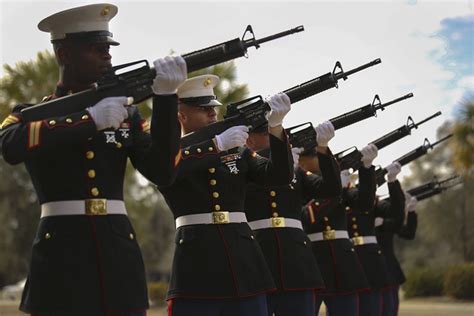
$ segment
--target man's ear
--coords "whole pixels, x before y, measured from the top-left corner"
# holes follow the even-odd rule
[[[71,55],[69,50],[63,46],[61,46],[57,48],[56,52],[56,56],[58,60],[61,65],[66,65],[70,63],[71,61]]]
[[[185,113],[181,111],[178,111],[178,120],[181,121],[179,122],[183,124],[186,120],[187,118]]]

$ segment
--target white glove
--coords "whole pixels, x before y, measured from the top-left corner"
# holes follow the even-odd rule
[[[117,129],[120,125],[128,116],[127,110],[125,106],[129,105],[133,103],[133,97],[108,97],[103,99],[93,106],[86,109],[89,113],[95,123],[97,130],[100,131],[108,128],[112,128]]]
[[[291,108],[291,102],[289,98],[286,94],[282,93],[277,94],[272,96],[265,101],[269,104],[271,110],[269,113],[267,118],[269,127],[275,127],[282,124],[283,119],[290,110]]]
[[[347,188],[350,184],[350,174],[349,170],[345,169],[340,172],[341,182],[343,188]]]
[[[380,217],[376,217],[375,220],[375,227],[377,227],[383,225],[384,219],[385,218]]]
[[[387,181],[389,182],[393,182],[397,180],[397,176],[401,171],[401,167],[400,163],[396,162],[394,162],[385,167],[385,168],[387,171]]]
[[[315,127],[316,135],[316,139],[318,146],[327,147],[328,145],[329,140],[331,140],[335,135],[335,130],[333,125],[330,121],[326,121],[322,123]]]
[[[365,168],[370,168],[372,165],[373,160],[377,157],[378,153],[378,151],[377,147],[373,144],[368,144],[368,145],[364,147],[361,151],[362,156],[361,161],[363,164]]]
[[[240,126],[235,126],[230,128],[226,130],[222,133],[215,136],[216,144],[219,151],[225,151],[237,147],[243,146],[246,142],[249,135],[248,133],[249,129],[248,127],[243,125],[238,125]]]
[[[406,208],[408,212],[414,212],[416,207],[416,205],[418,201],[416,198],[417,197],[411,197],[410,199],[406,201]]]
[[[180,56],[166,56],[165,58],[161,58],[154,61],[154,65],[156,72],[156,76],[153,82],[153,87],[152,85],[153,92],[157,95],[163,95],[176,94],[179,87],[187,78],[187,66],[185,60]]]
[[[293,160],[293,167],[295,171],[298,167],[299,163],[299,159],[300,153],[304,151],[304,148],[300,148],[296,147],[291,149]]]

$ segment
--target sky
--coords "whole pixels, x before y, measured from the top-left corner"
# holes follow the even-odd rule
[[[168,55],[171,50],[183,54],[241,36],[248,23],[252,25],[257,39],[303,24],[306,31],[264,44],[257,50],[250,47],[247,58],[236,59],[238,82],[248,84],[251,96],[257,95],[268,96],[331,71],[336,61],[340,61],[345,71],[381,57],[382,63],[339,82],[339,87],[294,104],[283,124],[287,127],[309,121],[316,124],[371,102],[376,93],[385,102],[413,91],[415,97],[392,106],[378,116],[337,131],[330,145],[334,153],[352,146],[361,148],[369,142],[404,124],[410,114],[416,122],[438,111],[442,111],[443,115],[423,125],[410,136],[380,151],[375,163],[385,166],[394,159],[421,145],[425,137],[432,141],[436,140],[436,130],[444,121],[452,118],[460,101],[474,93],[474,19],[473,1],[258,1],[222,1],[113,1],[119,8],[118,15],[111,21],[110,28],[121,45],[111,49],[114,65],[145,59],[149,61]],[[91,1],[0,1],[0,63],[13,65],[17,62],[34,59],[38,51],[50,49],[49,34],[37,30],[38,21],[60,10],[95,2]],[[405,166],[403,174],[407,174],[409,168]]]

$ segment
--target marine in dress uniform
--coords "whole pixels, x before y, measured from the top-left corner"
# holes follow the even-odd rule
[[[293,163],[286,136],[281,126],[282,119],[290,109],[290,101],[286,95],[280,94],[268,99],[271,110],[268,117],[271,158],[267,159],[247,148],[243,147],[248,136],[248,128],[244,126],[232,127],[212,139],[182,149],[182,158],[175,182],[170,186],[160,188],[173,213],[176,223],[176,246],[168,295],[168,313],[173,316],[190,315],[196,316],[267,315],[265,293],[275,290],[275,285],[258,242],[247,222],[244,205],[246,185],[251,182],[262,185],[288,185],[293,176]],[[218,84],[218,76],[206,75],[188,79],[178,90],[179,100],[179,118],[185,134],[216,121],[216,113],[214,107],[217,105],[213,89]]]
[[[41,208],[41,217],[33,244],[30,268],[20,307],[22,311],[35,315],[74,316],[115,316],[144,315],[148,305],[144,266],[134,229],[129,221],[123,199],[123,180],[128,157],[136,169],[153,182],[164,185],[173,181],[178,160],[180,131],[177,119],[177,95],[170,90],[186,79],[186,68],[179,59],[168,59],[155,62],[159,74],[155,80],[154,92],[151,126],[141,118],[136,108],[124,109],[130,102],[126,96],[106,98],[85,110],[64,116],[26,123],[22,119],[21,110],[31,105],[22,104],[15,107],[0,129],[0,142],[2,157],[10,164],[24,163],[31,177]],[[40,22],[39,29],[50,32],[61,72],[60,82],[54,94],[46,99],[59,98],[71,91],[76,92],[88,88],[106,70],[111,67],[110,45],[117,45],[108,29],[108,21],[117,14],[117,7],[110,4],[98,4],[79,7],[57,13]]]
[[[390,286],[389,275],[386,264],[385,258],[377,242],[375,234],[375,209],[373,207],[364,210],[351,208],[347,213],[348,230],[355,249],[361,263],[370,286],[370,291],[359,293],[359,315],[376,316],[382,315],[383,305],[383,290],[385,290]],[[395,162],[386,167],[388,182],[392,182],[396,180],[396,176],[401,170],[401,166]],[[371,187],[371,192],[375,193],[376,188],[375,173],[370,183]]]
[[[337,198],[341,192],[341,187],[338,164],[327,146],[329,141],[334,135],[334,128],[330,122],[324,122],[316,127],[317,139],[317,155],[321,169],[321,176],[305,171],[298,167],[298,158],[302,148],[292,148],[295,173],[293,180],[289,185],[264,187],[248,183],[245,202],[245,210],[249,223],[260,245],[277,287],[278,291],[267,295],[268,315],[285,316],[315,316],[314,291],[325,287],[315,258],[311,249],[311,243],[302,229],[301,216],[301,205],[314,198]],[[250,133],[247,144],[252,149],[267,157],[268,134],[266,130],[259,130]]]
[[[385,257],[389,275],[389,282],[390,286],[387,290],[383,292],[383,316],[393,316],[398,314],[398,296],[399,286],[405,282],[405,276],[395,255],[393,239],[394,235],[399,232],[404,222],[405,196],[398,180],[387,182],[389,193],[389,198],[381,201],[377,200],[375,208],[375,217],[376,235],[377,241]]]
[[[326,289],[316,295],[316,312],[324,300],[329,316],[343,316],[358,315],[358,292],[369,290],[369,285],[360,262],[348,233],[347,212],[354,210],[368,210],[373,207],[375,198],[374,179],[374,168],[371,163],[377,155],[377,148],[371,144],[362,149],[362,161],[364,166],[359,169],[359,188],[353,188],[343,187],[342,196],[336,199],[318,199],[308,203],[303,212],[303,222],[305,231],[312,242],[313,253],[316,257],[319,267],[322,273]]]

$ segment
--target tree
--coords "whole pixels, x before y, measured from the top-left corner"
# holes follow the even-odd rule
[[[0,159],[0,219],[2,226],[0,234],[0,288],[4,285],[12,283],[24,278],[27,273],[31,247],[39,217],[39,206],[29,176],[26,171],[23,164],[16,166],[10,166]],[[125,199],[129,215],[137,232],[139,241],[141,245],[148,272],[165,274],[169,272],[173,249],[174,221],[172,215],[160,193],[133,169],[131,165],[127,168],[125,180]],[[35,104],[40,102],[44,96],[50,95],[54,91],[58,78],[59,71],[54,55],[48,51],[38,53],[36,59],[31,61],[18,63],[14,66],[4,65],[5,74],[0,80],[0,123],[7,116],[15,105],[21,103],[28,103]],[[248,92],[247,87],[236,83],[236,69],[234,64],[230,62],[191,74],[190,76],[207,73],[212,73],[220,76],[222,84],[216,89],[216,93],[223,104],[227,104],[244,98]],[[151,102],[147,101],[138,105],[142,114],[146,119],[151,113]]]
[[[442,137],[452,132],[455,136],[447,142],[437,147],[427,155],[411,163],[410,168],[412,174],[403,181],[403,188],[407,189],[432,180],[435,175],[441,179],[457,173],[463,177],[463,183],[427,200],[418,203],[417,208],[419,223],[416,238],[412,241],[398,240],[397,244],[402,264],[408,270],[413,267],[422,266],[440,267],[465,261],[470,262],[474,261],[474,230],[470,224],[474,222],[474,213],[469,206],[474,204],[474,179],[470,175],[472,171],[473,125],[472,126],[473,99],[462,103],[460,111],[461,115],[456,116],[454,121],[446,121],[438,130],[438,136]]]

